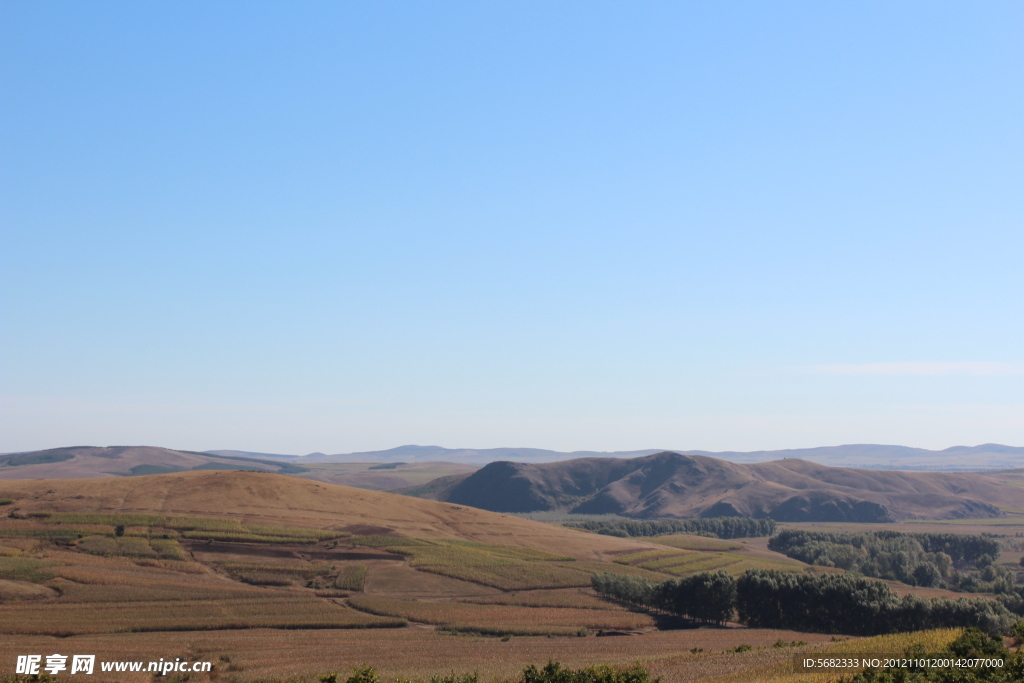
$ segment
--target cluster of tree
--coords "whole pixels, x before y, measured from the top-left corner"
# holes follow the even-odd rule
[[[926,599],[913,595],[900,597],[884,583],[848,574],[796,574],[770,570],[749,570],[740,577],[737,584],[737,611],[741,621],[753,627],[779,628],[858,635],[872,635],[940,628],[975,627],[989,633],[1003,633],[1016,620],[1000,603],[980,598],[951,600],[947,598]]]
[[[1010,611],[1020,616],[1024,617],[1024,581],[1019,581],[1012,590],[998,595],[998,600]]]
[[[659,582],[654,582],[630,576],[609,573],[593,575],[592,586],[601,594],[637,605],[684,617],[698,622],[723,624],[732,618],[736,601],[736,579],[723,571],[713,572],[703,572],[686,577]]]
[[[969,627],[942,652],[928,652],[921,646],[905,651],[906,659],[913,661],[928,660],[1003,659],[1003,667],[981,665],[976,667],[953,666],[938,668],[928,668],[912,665],[908,667],[877,669],[869,669],[848,679],[842,679],[842,683],[940,683],[1016,683],[1024,680],[1024,651],[1010,652],[1004,647],[1003,640]],[[1024,623],[1018,621],[1018,630],[1022,630]]]
[[[998,541],[985,536],[960,534],[915,533],[911,534],[892,531],[853,533],[815,532],[786,530],[769,540],[769,548],[809,564],[836,567],[873,577],[900,581],[911,585],[940,586],[944,578],[959,581],[953,567],[971,564],[981,568],[991,566],[1000,553]]]
[[[1008,596],[1017,595],[1024,596],[1024,573],[1019,573],[1010,567],[989,563],[974,571],[953,571],[943,582],[944,587],[954,590],[970,592],[1004,594]]]
[[[659,583],[628,576],[605,574],[595,575],[591,584],[599,593],[616,599],[700,621],[724,622],[737,612],[739,621],[755,628],[776,628],[815,632],[871,635],[939,628],[976,627],[988,633],[1003,633],[1014,621],[1014,617],[999,603],[983,599],[926,599],[910,595],[901,598],[884,583],[846,574],[796,574],[772,570],[747,570],[736,580],[722,572],[706,572],[682,579],[674,579]]]
[[[759,519],[748,517],[721,517],[717,518],[695,518],[675,520],[655,520],[651,521],[631,520],[609,521],[590,521],[567,523],[566,526],[588,530],[599,534],[622,537],[647,537],[671,534],[688,534],[708,536],[725,539],[772,536],[776,531],[776,521],[769,519]]]

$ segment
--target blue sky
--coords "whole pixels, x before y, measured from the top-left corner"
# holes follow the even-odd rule
[[[28,3],[5,0],[0,15],[0,452],[67,445],[149,444],[192,449],[233,448],[288,453],[361,451],[412,443],[467,447],[762,449],[867,442],[933,447],[994,441],[1024,446],[1024,10],[1020,3],[658,3],[650,2],[362,3]]]

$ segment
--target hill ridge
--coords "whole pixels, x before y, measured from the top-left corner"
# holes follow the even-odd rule
[[[581,514],[615,514],[638,518],[671,518],[736,515],[773,518],[779,521],[832,521],[889,522],[907,519],[951,519],[971,517],[997,517],[1005,514],[998,506],[1020,506],[1021,490],[989,476],[971,473],[916,473],[837,468],[793,458],[765,463],[740,464],[706,456],[668,451],[632,459],[586,458],[542,464],[495,461],[473,473],[430,490],[407,489],[408,495],[421,495],[495,511],[519,513],[558,510]]]

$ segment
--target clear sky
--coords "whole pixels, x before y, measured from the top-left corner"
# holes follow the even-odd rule
[[[864,442],[930,447],[1024,440],[1024,3],[964,2],[18,2],[2,0],[0,18],[0,452],[72,445],[148,444],[190,449],[230,448],[284,453],[347,452],[416,443],[460,447],[764,449]]]

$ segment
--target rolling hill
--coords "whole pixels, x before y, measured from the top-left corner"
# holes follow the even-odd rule
[[[14,500],[4,511],[29,516],[38,510],[59,513],[130,513],[238,518],[248,524],[274,525],[341,531],[354,534],[397,535],[424,538],[449,538],[536,548],[593,559],[608,551],[634,550],[648,546],[631,540],[589,534],[557,526],[465,506],[254,471],[191,471],[153,476],[49,480],[27,479],[0,481],[0,497]]]
[[[885,472],[829,467],[798,459],[743,465],[705,456],[665,452],[637,458],[584,458],[548,464],[494,462],[470,475],[452,476],[404,492],[410,494],[496,511],[517,512],[560,510],[582,514],[616,514],[638,518],[748,515],[795,522],[816,521],[888,522],[909,519],[944,519],[996,517],[1004,514],[1000,507],[1021,508],[1024,494],[1019,488],[982,474]]]
[[[586,451],[565,452],[533,448],[454,449],[435,446],[406,445],[386,450],[336,454],[312,453],[303,456],[271,454],[228,450],[206,451],[215,455],[238,456],[284,461],[304,465],[312,463],[373,462],[408,462],[440,461],[478,465],[499,461],[542,463],[591,457],[631,458],[655,454],[667,450],[688,455],[702,455],[739,463],[759,463],[790,458],[797,458],[825,465],[885,470],[946,471],[969,471],[1024,468],[1024,448],[989,443],[976,446],[956,446],[941,450],[932,450],[895,445],[855,444],[800,449],[720,452],[678,449],[648,449],[610,452]]]
[[[244,457],[232,457],[146,446],[124,446],[98,447],[78,446],[0,456],[0,479],[16,479],[118,477],[158,474],[191,470],[232,470],[253,469],[281,473],[301,473],[304,468],[287,463]]]
[[[46,479],[127,477],[199,470],[254,470],[293,475],[324,482],[377,490],[386,490],[419,485],[445,475],[470,473],[476,470],[475,466],[463,464],[430,462],[402,463],[317,463],[299,464],[274,460],[272,455],[237,452],[205,453],[144,446],[86,447],[80,446],[32,452],[0,455],[0,479]]]

